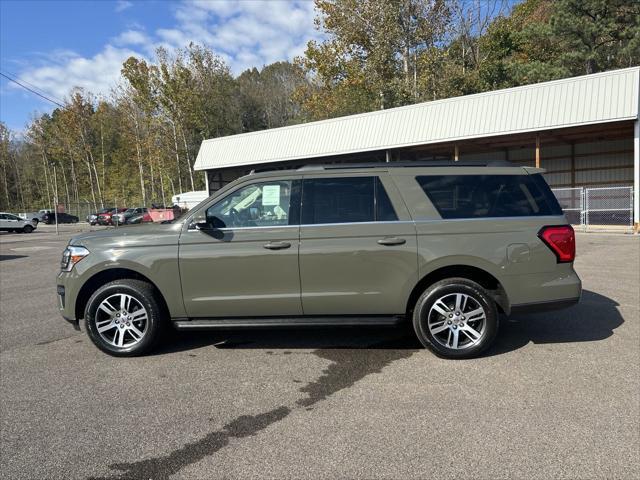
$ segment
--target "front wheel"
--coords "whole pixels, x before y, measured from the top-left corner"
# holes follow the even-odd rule
[[[413,326],[420,342],[440,356],[447,358],[470,358],[478,355],[490,346],[498,332],[498,315],[495,302],[484,288],[475,282],[462,278],[450,278],[438,282],[429,287],[420,297],[416,303],[413,315]]]
[[[88,335],[94,344],[103,351],[113,356],[135,356],[144,354],[151,350],[158,342],[164,322],[164,311],[157,299],[154,287],[148,283],[140,280],[126,279],[113,281],[104,285],[97,290],[88,301],[85,312],[85,322]]]
[[[29,233],[33,232],[34,228],[30,225],[25,225],[22,230],[24,234],[25,233]]]

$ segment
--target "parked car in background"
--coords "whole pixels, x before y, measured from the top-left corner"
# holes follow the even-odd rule
[[[148,213],[148,208],[144,207],[139,207],[135,208],[130,208],[118,214],[114,214],[112,220],[113,224],[124,224],[128,223],[128,220],[133,217],[141,214]]]
[[[133,224],[150,223],[154,221],[149,212],[145,212],[133,216],[131,217],[127,220],[127,224]]]
[[[25,219],[13,214],[4,212],[0,212],[0,231],[30,233],[37,228],[37,223],[30,220]]]
[[[27,220],[36,225],[40,222],[43,221],[43,217],[46,212],[41,211],[28,212],[18,213],[18,216],[23,219]]]
[[[124,212],[128,209],[124,208],[113,208],[108,211],[100,214],[99,214],[97,219],[97,223],[104,226],[113,225],[113,215]]]
[[[50,213],[46,213],[43,217],[43,222],[46,224],[56,224],[56,216],[57,218],[57,224],[66,223],[77,223],[80,219],[76,216],[65,213],[60,212],[56,214],[52,212]]]
[[[98,222],[98,216],[105,213],[109,212],[114,209],[112,207],[108,207],[100,210],[94,213],[89,214],[86,218],[87,223],[91,225],[96,225]]]

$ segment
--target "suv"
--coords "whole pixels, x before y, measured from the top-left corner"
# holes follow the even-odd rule
[[[60,312],[77,327],[83,318],[90,338],[102,351],[119,356],[142,354],[152,348],[166,325],[185,330],[278,326],[390,325],[409,320],[422,344],[445,358],[475,357],[491,345],[498,330],[499,314],[566,307],[580,301],[581,283],[574,270],[575,236],[539,169],[486,165],[426,166],[413,164],[307,167],[296,170],[250,174],[231,183],[174,222],[87,233],[74,237],[64,252],[57,287]]]
[[[113,216],[127,210],[126,208],[113,208],[97,215],[96,223],[103,226],[113,225]]]
[[[31,220],[25,219],[13,214],[4,212],[0,212],[0,231],[15,232],[31,233],[37,226],[37,222]]]

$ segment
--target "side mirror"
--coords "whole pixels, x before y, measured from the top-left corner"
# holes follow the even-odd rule
[[[223,221],[216,217],[212,217],[208,218],[203,215],[196,215],[191,222],[191,227],[192,227],[198,230],[209,231],[214,231],[226,228],[226,225]]]
[[[193,218],[191,223],[193,227],[194,227],[198,230],[210,230],[211,226],[204,215],[198,215]]]

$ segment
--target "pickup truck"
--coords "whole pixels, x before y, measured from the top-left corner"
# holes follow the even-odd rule
[[[18,213],[18,216],[21,218],[31,222],[36,225],[40,222],[42,222],[45,214],[51,212],[51,210],[38,210],[40,211]]]

